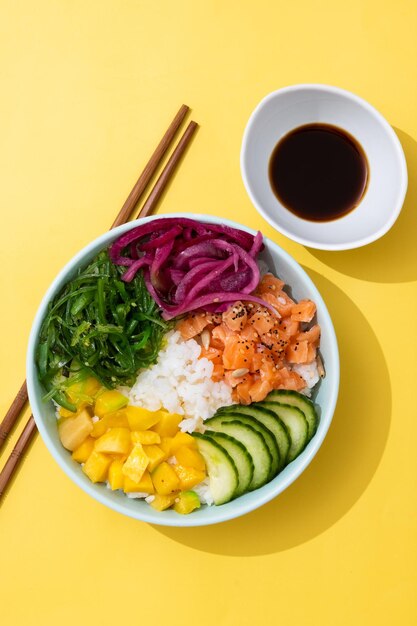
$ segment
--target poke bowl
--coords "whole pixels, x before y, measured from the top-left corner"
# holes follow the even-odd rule
[[[177,214],[138,219],[101,235],[77,254],[56,277],[41,302],[31,330],[27,356],[27,380],[30,405],[41,437],[51,454],[72,481],[105,506],[136,519],[165,526],[201,526],[222,522],[248,513],[276,497],[304,471],[318,451],[328,431],[336,405],[339,385],[339,356],[334,328],[324,301],[310,278],[292,257],[271,240],[241,224],[211,215]]]

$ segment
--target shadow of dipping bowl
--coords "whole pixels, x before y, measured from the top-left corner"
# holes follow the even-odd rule
[[[402,208],[407,188],[407,167],[401,144],[393,129],[377,110],[364,100],[349,92],[332,86],[308,84],[287,87],[274,92],[264,98],[252,113],[244,133],[241,154],[241,171],[244,184],[252,202],[264,218],[277,230],[291,239],[310,247],[325,250],[342,250],[360,247],[375,241],[386,233],[395,222]],[[315,221],[303,219],[284,206],[274,193],[268,176],[270,159],[277,143],[291,131],[307,124],[324,124],[334,126],[351,136],[362,146],[368,165],[368,181],[367,188],[358,205],[342,217],[329,221]],[[326,185],[326,171],[322,172],[324,189]]]

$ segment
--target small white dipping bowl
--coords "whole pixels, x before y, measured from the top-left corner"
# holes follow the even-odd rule
[[[363,246],[381,237],[391,228],[400,213],[407,189],[407,171],[406,162],[400,141],[392,128],[377,110],[364,100],[349,92],[335,87],[324,85],[306,84],[287,87],[274,92],[265,97],[252,113],[244,133],[241,154],[241,172],[246,189],[254,205],[264,218],[277,230],[288,237],[304,245],[323,250],[342,250]],[[366,191],[359,205],[348,214],[336,220],[324,222],[315,222],[298,217],[282,205],[272,191],[268,173],[270,156],[279,140],[293,129],[310,123],[324,123],[337,126],[348,132],[360,143],[367,157],[369,178]]]
[[[322,328],[321,351],[326,370],[326,376],[320,383],[316,401],[320,408],[320,420],[317,432],[302,453],[268,484],[260,488],[221,506],[204,506],[188,515],[181,515],[172,510],[157,512],[145,502],[137,499],[130,499],[120,491],[112,491],[103,484],[93,484],[82,471],[82,467],[71,458],[71,453],[64,449],[59,440],[55,410],[52,401],[45,402],[41,399],[45,393],[38,380],[36,364],[36,353],[41,326],[50,302],[70,279],[75,276],[78,268],[86,266],[98,252],[105,248],[122,234],[145,221],[160,219],[156,217],[148,217],[123,225],[97,238],[75,256],[56,277],[42,300],[31,329],[27,357],[27,380],[30,405],[40,434],[51,454],[69,477],[88,494],[106,506],[125,515],[150,523],[169,526],[199,526],[213,524],[235,518],[255,509],[274,498],[291,484],[305,469],[318,451],[329,428],[337,400],[339,383],[339,357],[335,332],[327,309],[316,287],[301,267],[283,250],[270,240],[265,239],[265,249],[262,255],[271,270],[290,286],[294,299],[310,298],[317,304],[317,318]],[[211,223],[226,224],[255,234],[253,230],[232,221],[211,216],[176,213],[168,217],[185,217]],[[321,489],[321,484],[316,484],[317,491]]]

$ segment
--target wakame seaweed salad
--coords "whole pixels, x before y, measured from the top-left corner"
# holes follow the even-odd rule
[[[64,393],[70,373],[72,383],[77,378],[93,375],[107,388],[113,388],[119,385],[133,385],[139,369],[148,367],[156,361],[163,337],[170,325],[162,319],[158,307],[146,287],[140,271],[130,283],[120,280],[125,268],[112,264],[106,249],[98,254],[85,269],[80,269],[76,275],[49,304],[48,312],[42,326],[37,353],[37,365],[40,380],[48,392],[46,398],[52,398],[63,407],[74,410]]]

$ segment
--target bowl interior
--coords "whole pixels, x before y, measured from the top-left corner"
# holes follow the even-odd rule
[[[337,398],[339,379],[339,359],[336,339],[332,323],[323,300],[312,282],[302,268],[285,252],[270,240],[266,240],[264,257],[270,268],[292,288],[294,298],[310,298],[316,302],[319,322],[322,326],[321,350],[327,373],[326,377],[320,384],[317,401],[321,409],[321,418],[317,433],[300,456],[283,470],[273,481],[261,488],[222,506],[204,507],[188,516],[182,516],[172,511],[157,512],[140,500],[130,499],[120,492],[113,492],[101,484],[93,484],[83,473],[80,465],[73,461],[69,452],[64,449],[59,440],[53,403],[41,401],[44,391],[38,380],[35,363],[35,354],[40,328],[49,302],[75,273],[78,267],[86,265],[96,254],[120,235],[145,220],[138,221],[121,226],[98,238],[73,258],[56,278],[43,299],[34,321],[30,337],[27,358],[27,378],[30,404],[40,433],[50,452],[67,475],[87,493],[108,507],[134,518],[157,524],[172,526],[196,526],[216,523],[236,517],[256,508],[279,494],[304,470],[319,448],[326,434],[332,418]],[[192,217],[202,221],[224,223],[253,233],[254,231],[234,222],[207,216],[184,214],[176,214],[172,217]],[[159,219],[153,216],[144,220]]]
[[[366,102],[350,93],[336,88],[316,85],[304,85],[280,90],[267,96],[253,112],[246,129],[242,146],[241,161],[242,174],[246,188],[255,206],[275,228],[297,241],[313,247],[341,249],[365,244],[384,234],[396,219],[404,199],[407,183],[405,158],[399,141],[393,130],[377,111]],[[357,208],[342,218],[328,222],[312,222],[297,217],[282,205],[272,191],[268,176],[269,157],[278,141],[292,129],[306,124],[319,122],[332,124],[346,130],[357,139],[363,148],[367,157],[370,177],[365,195]]]

